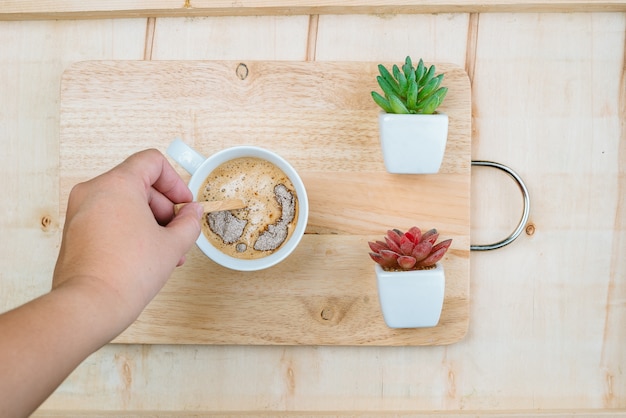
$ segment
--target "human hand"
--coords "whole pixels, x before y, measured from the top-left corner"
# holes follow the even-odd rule
[[[185,205],[174,217],[173,204],[192,201],[192,194],[161,153],[155,150],[146,150],[133,155],[109,172],[74,187],[70,195],[62,243],[54,274],[52,291],[0,316],[0,416],[29,416],[77,365],[93,352],[114,338],[132,323],[165,283],[176,266],[184,263],[184,256],[199,235],[202,210],[198,204]]]
[[[99,303],[110,304],[112,319],[117,319],[120,331],[131,324],[166,282],[175,267],[182,264],[186,253],[197,238],[201,230],[200,221],[202,211],[198,204],[187,205],[174,217],[173,203],[191,202],[192,194],[182,180],[160,152],[156,150],[146,150],[133,155],[112,170],[87,182],[76,185],[70,194],[62,243],[53,278],[53,288],[70,285],[77,285],[98,293]]]

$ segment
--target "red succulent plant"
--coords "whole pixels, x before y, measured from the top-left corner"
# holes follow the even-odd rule
[[[368,242],[371,251],[369,256],[385,270],[417,270],[430,268],[436,264],[444,255],[451,245],[452,239],[442,241],[435,245],[435,243],[439,235],[436,229],[432,229],[422,234],[419,228],[414,226],[404,233],[397,229],[393,229],[388,231],[384,241]]]

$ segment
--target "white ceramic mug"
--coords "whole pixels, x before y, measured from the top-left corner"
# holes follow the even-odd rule
[[[299,207],[297,222],[294,230],[290,237],[273,253],[265,257],[254,259],[243,259],[229,256],[213,246],[202,232],[196,243],[202,252],[215,262],[230,269],[242,271],[253,271],[269,268],[284,260],[296,248],[305,232],[308,219],[309,206],[306,190],[300,177],[293,167],[279,155],[269,150],[254,146],[236,146],[222,150],[206,158],[179,139],[175,139],[168,147],[167,154],[192,175],[188,185],[196,201],[199,190],[211,172],[220,165],[233,159],[247,157],[256,157],[270,162],[283,171],[294,185]]]

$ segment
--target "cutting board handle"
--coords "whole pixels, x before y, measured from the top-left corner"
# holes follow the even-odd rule
[[[521,233],[524,229],[528,220],[530,212],[530,199],[527,187],[521,177],[514,171],[510,168],[502,164],[491,161],[478,161],[474,160],[470,162],[472,166],[483,166],[496,168],[506,172],[508,174],[515,180],[518,185],[523,196],[524,207],[522,216],[518,225],[514,231],[506,238],[493,244],[479,245],[470,245],[470,251],[487,251],[497,249],[506,246],[515,240]]]

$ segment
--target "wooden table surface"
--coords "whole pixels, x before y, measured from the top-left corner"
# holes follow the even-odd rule
[[[471,254],[471,296],[469,332],[461,342],[443,347],[389,347],[108,345],[87,359],[43,406],[38,416],[109,416],[107,411],[127,411],[124,416],[192,416],[200,410],[218,416],[266,415],[329,416],[417,416],[439,411],[443,416],[570,416],[574,410],[585,416],[626,416],[626,139],[625,12],[593,13],[577,8],[578,13],[480,13],[449,10],[436,14],[383,14],[175,17],[74,20],[0,21],[0,132],[4,151],[0,153],[4,214],[0,222],[0,312],[47,292],[60,240],[59,185],[59,97],[61,74],[72,63],[88,60],[241,60],[400,61],[408,54],[436,62],[451,62],[468,71],[472,87],[472,158],[498,161],[515,169],[527,182],[533,201],[531,217],[525,233],[512,244],[497,251]],[[472,169],[471,238],[475,244],[499,240],[515,227],[522,209],[519,191],[506,176],[485,168]]]

